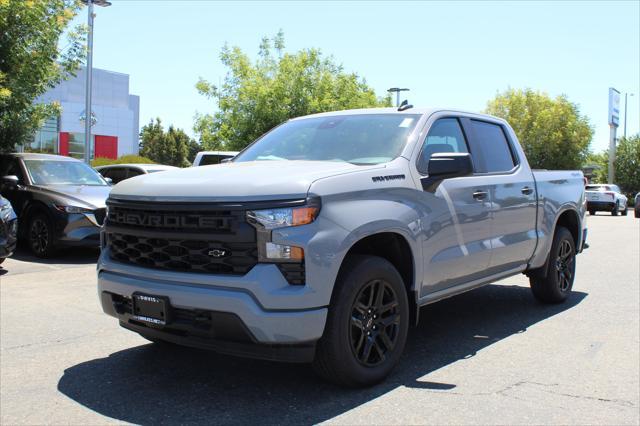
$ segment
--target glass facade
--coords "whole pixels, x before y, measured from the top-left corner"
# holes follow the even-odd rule
[[[69,156],[80,159],[84,159],[85,143],[85,133],[69,133]],[[93,159],[94,157],[95,139],[95,135],[91,135],[90,152],[90,158]]]
[[[55,116],[45,121],[44,125],[36,132],[32,141],[26,144],[24,148],[25,152],[39,152],[43,153],[56,154],[58,153],[59,139],[59,116]]]

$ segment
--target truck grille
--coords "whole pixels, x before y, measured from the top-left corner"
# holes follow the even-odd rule
[[[218,209],[211,205],[191,204],[124,202],[110,200],[108,214],[105,225],[106,242],[111,258],[118,261],[149,268],[186,272],[196,272],[216,274],[243,275],[250,271],[258,262],[258,254],[255,229],[246,222],[244,210]]]

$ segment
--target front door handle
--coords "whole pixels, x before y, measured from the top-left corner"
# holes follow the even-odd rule
[[[528,195],[534,192],[533,188],[531,188],[527,186],[526,186],[521,190],[522,194],[527,195]]]
[[[480,190],[476,190],[473,194],[473,198],[477,200],[483,200],[487,197],[488,193],[485,191]]]

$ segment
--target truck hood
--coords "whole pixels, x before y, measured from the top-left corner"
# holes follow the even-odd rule
[[[258,201],[276,199],[293,199],[306,197],[310,186],[314,181],[331,176],[386,167],[382,165],[360,166],[342,162],[320,161],[254,161],[252,162],[235,162],[216,165],[203,166],[138,176],[121,182],[112,188],[111,197],[119,199],[161,201],[199,200],[212,202],[221,201]]]
[[[64,204],[92,209],[104,208],[106,205],[106,200],[112,188],[111,186],[73,185],[34,185],[31,189],[46,194]]]

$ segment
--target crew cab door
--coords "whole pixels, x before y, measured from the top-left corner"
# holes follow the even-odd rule
[[[526,264],[534,253],[537,241],[536,224],[536,202],[537,198],[535,181],[524,155],[518,152],[514,142],[515,136],[511,135],[508,128],[502,122],[471,118],[466,118],[461,120],[468,139],[470,148],[476,162],[476,176],[481,178],[489,193],[491,220],[491,259],[489,265],[489,273],[494,274]]]
[[[482,177],[470,176],[447,179],[443,180],[435,190],[423,190],[421,198],[423,204],[421,222],[423,237],[423,285],[421,296],[479,278],[485,275],[490,259],[490,198],[488,189]],[[468,153],[469,149],[466,136],[461,126],[459,118],[454,116],[446,116],[435,120],[428,130],[417,159],[416,168],[422,180],[426,179],[428,162],[433,153]]]

